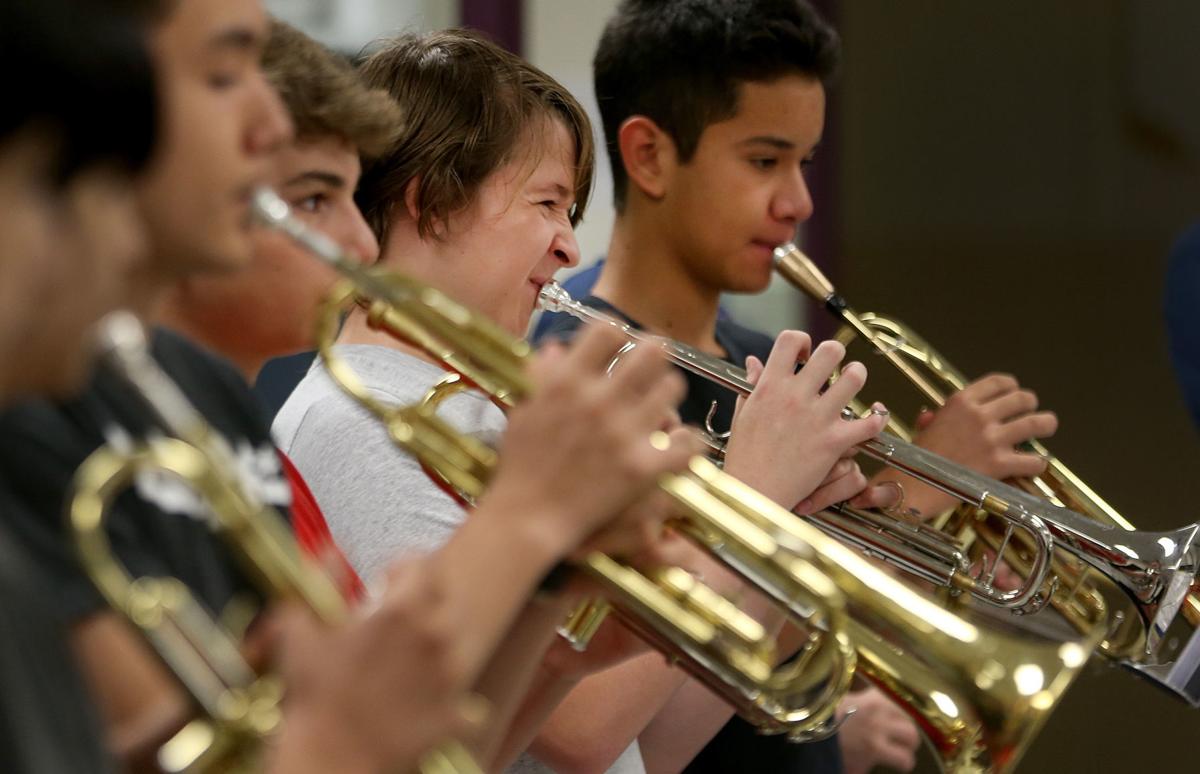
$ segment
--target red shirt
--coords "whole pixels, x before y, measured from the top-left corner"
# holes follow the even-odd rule
[[[318,562],[332,578],[348,601],[356,602],[366,598],[365,586],[335,542],[319,507],[303,478],[291,461],[283,452],[278,451],[285,475],[290,485],[292,494],[291,514],[293,531],[301,548]]]

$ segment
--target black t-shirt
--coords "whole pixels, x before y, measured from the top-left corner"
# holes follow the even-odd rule
[[[63,620],[71,622],[108,607],[79,563],[64,515],[64,498],[72,477],[85,458],[104,443],[126,449],[143,437],[162,433],[143,401],[124,381],[101,369],[80,398],[64,403],[37,401],[22,404],[0,415],[0,478],[24,507],[2,515],[11,536],[42,571]],[[151,472],[138,477],[134,486],[120,496],[108,519],[107,532],[116,552],[134,575],[171,575],[181,580],[204,605],[219,613],[233,600],[258,607],[263,599],[240,566],[233,551],[212,528],[212,516],[199,496],[175,477]],[[257,400],[234,367],[171,332],[159,330],[151,338],[154,357],[234,451],[243,485],[287,515],[290,491]]]
[[[735,715],[685,769],[685,774],[722,774],[728,772],[755,772],[787,774],[836,774],[842,771],[841,755],[836,736],[820,742],[798,744],[787,741],[785,736],[762,736],[748,723]],[[727,431],[731,424],[737,397],[734,393],[692,372],[681,369],[687,381],[687,395],[679,407],[680,418],[687,424],[703,427],[714,402],[716,407],[711,420],[711,428],[719,432]],[[723,316],[716,322],[715,339],[724,351],[724,359],[742,367],[747,357],[752,355],[765,362],[773,346],[773,338],[742,326]],[[566,314],[558,314],[539,337],[539,341],[550,339],[569,339],[580,326],[580,321]],[[620,319],[635,328],[642,329],[640,324],[606,301],[595,296],[587,296],[582,303]]]
[[[9,774],[41,774],[45,772],[69,772],[83,774],[99,774],[113,770],[103,746],[97,718],[70,651],[62,622],[54,613],[54,604],[47,582],[0,525],[0,770]],[[0,492],[0,512],[7,515],[20,506]]]

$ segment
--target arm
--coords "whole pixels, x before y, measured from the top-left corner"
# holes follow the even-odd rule
[[[102,612],[89,616],[73,627],[70,634],[72,646],[91,695],[95,701],[108,738],[108,745],[117,759],[134,771],[151,767],[158,748],[186,723],[192,712],[192,705],[182,689],[136,631],[116,613]]]

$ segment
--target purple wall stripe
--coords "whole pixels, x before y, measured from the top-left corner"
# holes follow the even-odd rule
[[[479,30],[487,34],[497,42],[515,54],[521,55],[523,50],[523,0],[461,0],[461,16],[462,26]]]

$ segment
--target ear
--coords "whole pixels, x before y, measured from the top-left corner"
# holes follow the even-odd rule
[[[633,116],[624,121],[618,131],[618,145],[623,165],[630,183],[651,199],[660,199],[665,195],[671,175],[678,161],[674,142],[655,122],[644,116]]]
[[[416,176],[407,183],[404,190],[404,196],[403,201],[405,210],[410,220],[417,222],[420,212],[419,199],[419,191],[421,180],[420,176]]]

